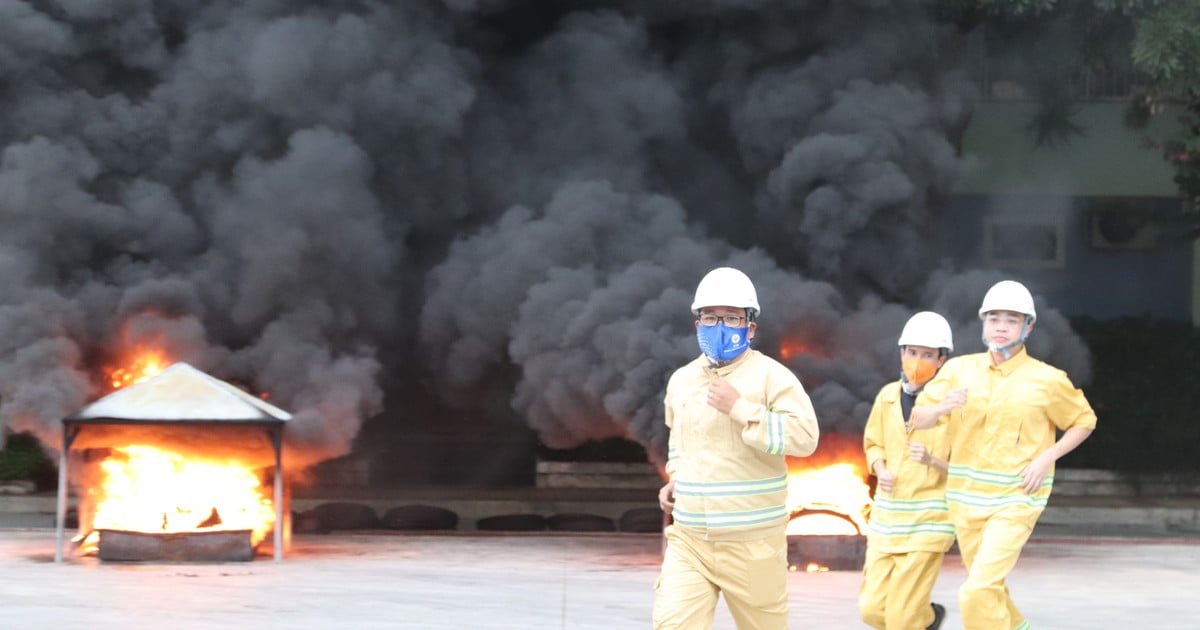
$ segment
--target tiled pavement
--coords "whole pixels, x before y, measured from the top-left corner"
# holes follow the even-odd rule
[[[85,558],[54,565],[54,530],[9,523],[0,530],[0,628],[68,628],[98,630],[109,628],[410,628],[417,629],[530,628],[593,629],[648,628],[661,539],[646,534],[527,534],[487,535],[476,532],[430,535],[383,533],[297,536],[292,551],[278,564],[265,555],[247,564],[115,564]],[[1009,587],[1034,628],[1060,630],[1106,628],[1194,629],[1200,626],[1196,602],[1200,587],[1200,539],[1083,536],[1038,537],[1028,545]],[[791,628],[860,628],[856,607],[858,572],[791,573]],[[945,630],[960,629],[955,590],[965,575],[957,556],[948,556],[933,595],[949,609]],[[733,630],[733,622],[722,606],[715,628]]]

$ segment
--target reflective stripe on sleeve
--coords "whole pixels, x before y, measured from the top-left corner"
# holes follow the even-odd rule
[[[776,455],[783,454],[785,445],[784,438],[785,416],[784,416],[768,409],[766,419],[768,436],[766,453]]]

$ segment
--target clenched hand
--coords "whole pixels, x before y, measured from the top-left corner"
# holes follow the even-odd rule
[[[665,514],[672,514],[674,503],[674,496],[673,492],[674,484],[674,480],[670,480],[659,490],[658,497],[660,507]]]
[[[885,492],[890,493],[893,489],[895,481],[895,476],[887,468],[883,460],[878,460],[874,466],[874,471],[878,479],[877,488]]]
[[[734,405],[741,396],[739,392],[727,381],[723,378],[718,378],[710,383],[707,396],[707,404],[727,415],[730,413]]]

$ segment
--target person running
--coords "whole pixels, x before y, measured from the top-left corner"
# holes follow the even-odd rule
[[[750,347],[760,311],[756,290],[748,277],[737,269],[725,267],[712,270],[698,283],[692,308],[701,355],[672,373],[664,397],[665,421],[670,430],[667,469],[668,480],[659,493],[660,506],[675,521],[663,531],[667,541],[660,574],[655,587],[653,622],[656,629],[711,629],[718,597],[722,593],[739,629],[779,630],[787,628],[788,607],[786,526],[789,516],[786,504],[788,474],[786,456],[809,456],[817,446],[818,426],[812,404],[799,380],[787,367]]]
[[[930,600],[945,554],[954,543],[954,529],[949,518],[945,497],[949,450],[946,425],[936,426],[909,435],[909,417],[916,399],[924,385],[934,377],[954,349],[950,324],[938,313],[925,311],[914,314],[905,324],[898,339],[901,378],[884,386],[876,396],[864,432],[863,442],[868,468],[878,478],[867,534],[867,546],[858,606],[864,623],[878,630],[937,630],[946,615],[945,607]]]
[[[1024,345],[1037,319],[1032,296],[1023,284],[1007,279],[997,283],[987,291],[978,312],[982,322],[982,337],[988,351],[950,359],[917,398],[910,424],[914,431],[948,423],[952,434],[946,496],[962,559],[969,575],[959,589],[959,604],[964,630],[1012,630],[1030,627],[1014,604],[1005,583],[1051,494],[1055,462],[1090,437],[1098,420],[1082,391],[1076,388],[1063,371],[1028,355]]]

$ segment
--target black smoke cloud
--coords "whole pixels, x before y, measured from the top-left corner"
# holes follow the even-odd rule
[[[629,437],[659,459],[666,448],[660,397],[669,371],[696,354],[688,307],[695,283],[712,266],[737,265],[757,282],[763,305],[759,348],[786,359],[808,386],[826,429],[858,430],[877,387],[895,376],[895,335],[911,311],[935,307],[954,321],[960,350],[978,348],[974,307],[998,272],[949,269],[923,236],[964,163],[954,148],[973,94],[953,54],[959,35],[929,18],[925,3],[840,2],[545,3],[510,0],[379,2],[8,2],[0,9],[0,334],[0,415],[12,430],[31,430],[55,446],[58,421],[104,391],[96,370],[125,347],[150,342],[214,374],[270,393],[272,401],[296,413],[287,438],[314,460],[347,452],[364,419],[383,411],[384,392],[400,373],[427,375],[445,406],[494,398],[474,394],[498,387],[509,407],[489,412],[523,416],[545,444],[560,449],[611,436]],[[1034,351],[1085,380],[1088,354],[1061,317],[1042,305]]]

